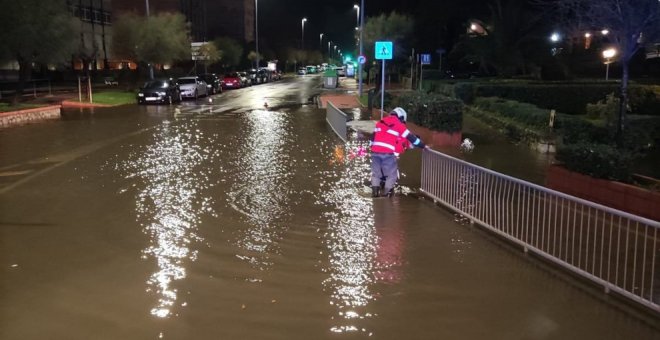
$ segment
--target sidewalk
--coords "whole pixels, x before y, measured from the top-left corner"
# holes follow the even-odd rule
[[[335,89],[324,89],[323,93],[319,97],[319,108],[326,108],[329,101],[336,107],[340,109],[363,108],[363,106],[359,101],[357,97],[358,87],[357,80],[353,78],[340,77],[338,87]]]

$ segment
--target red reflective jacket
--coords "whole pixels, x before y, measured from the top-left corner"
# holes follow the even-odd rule
[[[396,150],[394,151],[395,156],[399,156],[405,152],[408,148],[411,148],[411,144],[409,140],[405,138],[399,138],[395,146]]]
[[[411,139],[417,142],[412,145],[419,145],[421,142],[416,136],[412,135],[405,125],[401,123],[396,115],[389,115],[377,123],[374,131],[373,142],[371,146],[371,151],[377,153],[383,153],[394,154],[397,150],[398,139]]]

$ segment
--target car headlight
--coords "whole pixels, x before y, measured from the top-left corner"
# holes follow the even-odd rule
[[[164,92],[158,92],[156,93],[160,96],[164,96],[167,94]]]
[[[144,97],[144,94],[142,93],[138,93],[138,97]]]

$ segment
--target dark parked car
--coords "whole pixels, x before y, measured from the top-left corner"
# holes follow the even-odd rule
[[[243,87],[243,83],[240,76],[237,72],[232,72],[234,73],[229,73],[224,76],[223,85],[224,89],[237,89]]]
[[[209,74],[204,74],[200,77],[207,83],[207,89],[209,94],[214,94],[223,92],[222,91],[222,82],[220,78],[214,73],[207,73]]]
[[[242,82],[242,86],[245,87],[251,86],[252,84],[252,83],[247,73],[243,71],[244,72],[237,72],[237,73],[240,77]]]
[[[155,103],[166,103],[171,104],[174,102],[181,102],[181,92],[179,86],[175,81],[170,79],[166,80],[154,80],[146,82],[143,87],[141,87],[137,95],[137,100],[138,104]]]
[[[261,84],[262,83],[266,83],[271,81],[271,72],[269,69],[265,68],[260,68],[257,73],[257,77]]]

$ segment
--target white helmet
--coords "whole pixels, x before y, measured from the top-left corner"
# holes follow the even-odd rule
[[[406,122],[407,118],[407,113],[404,109],[400,107],[396,107],[391,113],[397,116],[401,122]]]

